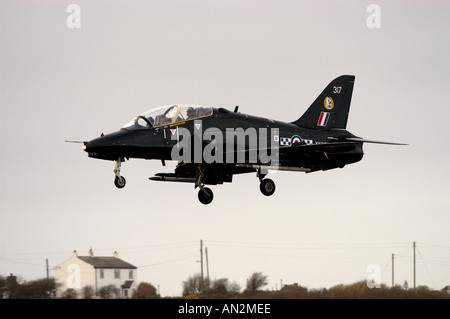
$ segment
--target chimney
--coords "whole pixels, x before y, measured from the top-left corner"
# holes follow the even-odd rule
[[[95,256],[94,255],[92,248],[89,250],[89,256],[91,257]]]
[[[113,256],[113,257],[118,258],[119,256],[117,251],[114,251]]]
[[[78,257],[78,254],[76,250],[75,249],[72,253],[72,257]]]

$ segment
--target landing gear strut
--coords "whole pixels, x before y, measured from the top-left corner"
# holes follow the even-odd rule
[[[214,197],[211,189],[207,187],[205,187],[202,181],[203,180],[205,165],[204,165],[199,164],[197,168],[197,180],[195,183],[195,188],[199,186],[200,189],[198,193],[198,198],[201,203],[205,205],[210,204],[213,200]]]
[[[271,196],[275,191],[275,183],[270,179],[265,179],[263,178],[267,175],[267,171],[263,171],[262,169],[259,169],[257,173],[257,177],[259,178],[260,182],[260,190],[263,195],[267,196]]]
[[[113,171],[115,173],[115,177],[114,182],[115,186],[120,189],[126,186],[126,181],[124,177],[120,175],[121,165],[123,159],[119,158],[116,162],[115,160],[115,167]]]

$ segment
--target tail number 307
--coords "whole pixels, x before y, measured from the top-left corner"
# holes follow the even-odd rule
[[[342,87],[340,86],[334,86],[333,89],[333,93],[340,94],[342,89]]]

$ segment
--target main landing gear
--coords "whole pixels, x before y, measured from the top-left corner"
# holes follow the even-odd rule
[[[275,183],[270,179],[262,179],[260,183],[260,190],[263,195],[267,196],[271,196],[275,191]]]
[[[116,161],[115,162],[115,167],[113,171],[115,173],[115,177],[114,182],[115,186],[120,189],[124,188],[126,184],[126,181],[124,177],[120,175],[121,165],[122,161],[124,161],[124,160],[120,158]]]
[[[200,189],[198,193],[198,198],[201,203],[206,205],[212,203],[214,196],[212,190],[206,187],[203,183],[204,172],[205,166],[203,165],[198,165],[196,175],[195,187],[199,187]],[[274,194],[275,190],[275,184],[273,180],[267,178],[263,178],[269,173],[265,170],[259,169],[257,172],[257,176],[260,181],[260,190],[262,194],[266,196],[270,196]]]
[[[205,168],[205,164],[199,164],[195,169],[195,173],[196,177],[189,176],[187,177],[179,177],[172,173],[166,174],[160,173],[155,176],[150,178],[152,180],[161,181],[184,182],[195,183],[195,188],[199,187],[198,198],[202,204],[207,205],[213,201],[214,197],[213,191],[204,185]],[[276,188],[274,181],[264,177],[268,174],[267,170],[258,169],[257,176],[260,181],[260,190],[263,195],[270,196],[274,194]],[[126,181],[124,177],[120,175],[121,165],[125,160],[124,158],[119,158],[115,163],[115,167],[113,171],[115,175],[114,185],[120,189],[126,186]]]
[[[267,196],[271,196],[275,191],[275,184],[273,180],[266,178],[268,179],[264,179],[264,178],[267,174],[267,172],[263,172],[260,168],[257,173],[257,177],[259,178],[260,182],[260,190],[263,195]]]

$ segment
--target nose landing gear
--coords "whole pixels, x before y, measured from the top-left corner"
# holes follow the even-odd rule
[[[205,166],[200,164],[199,166],[198,164],[196,175],[197,175],[195,184],[195,188],[199,187],[200,189],[198,193],[198,198],[201,203],[205,205],[210,204],[213,200],[214,196],[213,195],[213,191],[209,188],[204,186],[203,181]]]
[[[201,188],[198,193],[198,198],[201,203],[205,205],[210,204],[213,200],[214,197],[211,189],[207,187],[201,187]]]
[[[121,164],[124,160],[120,158],[116,161],[115,162],[115,167],[113,171],[115,173],[115,177],[114,182],[115,186],[120,189],[124,188],[126,184],[126,181],[124,177],[120,175],[121,165]]]

